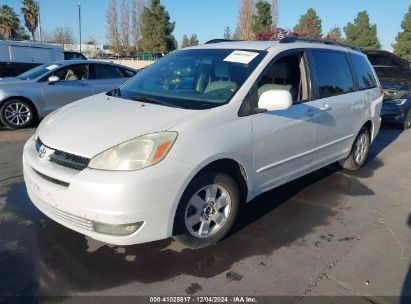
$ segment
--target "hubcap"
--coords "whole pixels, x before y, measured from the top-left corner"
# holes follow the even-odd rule
[[[361,164],[364,161],[368,151],[368,140],[366,134],[362,133],[358,138],[355,145],[354,156],[354,158],[357,164]]]
[[[25,124],[30,120],[31,116],[31,112],[29,108],[25,105],[21,103],[16,102],[8,105],[5,109],[4,114],[4,118],[11,124],[16,126],[20,126]]]
[[[212,184],[204,187],[197,191],[191,198],[187,206],[185,213],[185,224],[189,232],[194,236],[200,238],[204,238],[212,236],[220,230],[226,222],[229,216],[231,208],[231,199],[229,193],[222,185]]]

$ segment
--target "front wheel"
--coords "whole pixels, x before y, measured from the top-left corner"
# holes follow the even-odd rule
[[[238,187],[234,180],[228,175],[221,173],[206,173],[195,178],[189,185],[184,193],[177,210],[175,218],[174,230],[175,232],[173,238],[188,247],[193,248],[198,248],[207,246],[216,243],[225,237],[232,227],[237,216],[240,202],[240,195]]]
[[[348,157],[344,159],[339,161],[340,165],[344,168],[352,171],[357,170],[364,164],[369,150],[371,139],[370,133],[368,129],[364,127],[362,127],[354,142],[350,153]]]
[[[24,100],[16,99],[12,99],[3,103],[0,108],[0,120],[6,128],[13,129],[18,129],[26,127],[30,125],[35,119],[35,113],[32,105],[28,102]]]

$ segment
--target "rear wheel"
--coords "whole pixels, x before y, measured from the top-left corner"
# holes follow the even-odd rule
[[[360,131],[356,138],[354,142],[350,153],[348,157],[344,159],[339,161],[340,165],[344,168],[350,170],[358,170],[364,163],[368,154],[369,149],[371,140],[369,131],[367,128],[363,127]]]
[[[221,173],[208,173],[199,176],[192,181],[184,193],[177,210],[176,214],[174,227],[175,233],[174,239],[188,247],[193,248],[198,248],[207,246],[215,243],[224,238],[232,227],[236,219],[239,207],[240,195],[238,187],[233,179],[228,175]]]
[[[32,105],[28,102],[24,100],[18,99],[10,99],[2,104],[0,108],[0,120],[6,128],[13,129],[17,129],[26,127],[30,125],[35,119],[35,113]]]
[[[404,130],[410,129],[411,127],[411,107],[406,114],[404,118],[403,127]]]

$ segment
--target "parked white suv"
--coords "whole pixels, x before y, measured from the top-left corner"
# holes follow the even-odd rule
[[[277,42],[217,42],[177,51],[163,58],[112,92],[89,97],[66,106],[46,117],[38,128],[37,133],[25,144],[23,160],[25,180],[29,196],[35,205],[49,217],[69,228],[104,242],[121,245],[128,245],[172,237],[189,247],[200,247],[220,241],[234,224],[240,206],[262,193],[336,161],[346,168],[354,171],[363,165],[371,143],[377,135],[380,125],[380,110],[383,96],[379,82],[365,55],[355,49],[322,41],[304,40],[293,37]]]

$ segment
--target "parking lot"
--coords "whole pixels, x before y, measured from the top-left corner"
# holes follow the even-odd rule
[[[240,210],[240,222],[231,234],[217,245],[197,250],[185,249],[170,239],[126,247],[113,246],[98,242],[72,231],[48,219],[33,206],[28,198],[22,176],[21,158],[24,141],[34,133],[34,129],[16,131],[0,130],[0,294],[5,295],[223,295],[279,295],[283,296],[340,295],[363,295],[356,301],[367,303],[397,303],[399,299],[381,296],[411,295],[411,275],[408,271],[411,254],[410,220],[411,170],[411,132],[402,132],[395,128],[383,128],[372,147],[368,161],[362,169],[354,173],[342,170],[334,164],[262,195]],[[296,301],[308,298],[284,298],[283,300]]]

